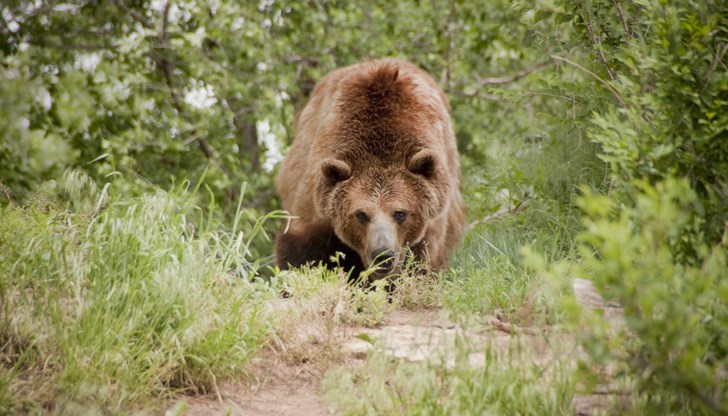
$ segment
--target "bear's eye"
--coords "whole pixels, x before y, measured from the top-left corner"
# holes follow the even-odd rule
[[[357,211],[355,214],[356,217],[359,222],[363,224],[367,224],[369,222],[369,218],[367,214],[361,211]]]
[[[397,223],[400,224],[401,224],[407,219],[408,213],[403,211],[396,211],[394,214],[394,218]]]

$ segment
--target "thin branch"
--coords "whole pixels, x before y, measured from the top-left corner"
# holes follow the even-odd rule
[[[327,13],[324,7],[321,3],[321,2],[317,0],[313,0],[314,5],[315,5],[319,12],[324,13],[322,14],[327,14]]]
[[[684,381],[679,384],[682,384],[682,387],[686,389],[688,393],[692,395],[696,398],[716,414],[719,415],[728,416],[728,411],[725,410],[725,404],[715,400],[712,398],[707,396],[696,387],[693,383],[685,382]]]
[[[482,93],[474,94],[470,94],[459,91],[453,90],[447,90],[446,92],[449,94],[465,98],[477,98],[489,101],[503,101],[503,98],[492,94]],[[541,92],[530,91],[526,91],[522,94],[525,96],[543,96],[555,98],[568,102],[572,104],[578,104],[577,100],[571,97],[549,93]]]
[[[561,57],[552,54],[551,58],[559,60],[565,62],[574,66],[584,71],[596,79],[610,91],[618,101],[623,108],[628,108],[625,102],[617,90],[607,81],[603,79],[593,72],[581,65],[562,57]]]
[[[626,36],[630,39],[633,37],[632,33],[628,26],[624,11],[621,6],[618,0],[613,0],[613,2],[616,6],[621,23],[625,32]]]
[[[112,50],[116,49],[115,45],[111,44],[102,44],[98,45],[86,44],[79,44],[61,43],[57,44],[53,43],[47,43],[43,45],[35,45],[38,46],[43,46],[52,48],[60,50],[68,50],[89,51]]]
[[[611,175],[610,181],[608,186],[607,195],[607,196],[611,196],[612,191],[615,184],[617,180],[617,176],[615,175]]]
[[[7,32],[8,33],[14,33],[10,31],[7,23],[2,14],[0,14],[0,26],[2,26]]]
[[[724,44],[722,49],[719,48],[718,52],[714,56],[714,58],[709,68],[706,72],[702,79],[704,83],[701,89],[702,93],[708,85],[709,78],[711,77],[713,73],[716,69],[719,63],[721,64],[723,63],[723,59],[728,51],[728,43]]]
[[[321,1],[317,0],[313,0],[314,4],[320,13],[322,13],[325,17],[325,21],[324,32],[327,34],[331,34],[336,25],[326,2],[322,3]],[[340,66],[338,58],[340,54],[336,52],[339,44],[335,43],[332,49],[335,53],[331,53],[335,66]]]
[[[540,331],[527,327],[519,327],[506,321],[497,316],[491,316],[487,321],[490,325],[493,330],[513,335],[517,334],[534,335],[539,335]]]
[[[282,61],[286,63],[297,63],[318,64],[320,60],[316,57],[308,57],[302,56],[295,54],[289,54],[282,57]],[[327,49],[326,51],[327,53],[331,50]]]
[[[134,18],[137,21],[146,29],[153,29],[153,25],[142,15],[130,8],[121,0],[112,0],[110,1],[123,11]]]
[[[173,63],[166,55],[162,54],[158,61],[159,64],[164,74],[166,81],[168,87],[174,103],[178,110],[181,110],[182,99],[178,91],[174,88],[172,80],[173,72]],[[169,50],[169,36],[168,32],[169,18],[170,2],[168,1],[165,6],[163,13],[163,18],[161,32],[159,38],[159,43],[156,49]]]
[[[160,56],[152,56],[163,72],[168,89],[172,98],[173,107],[181,114],[185,114],[183,103],[183,99],[179,91],[174,85],[173,81],[174,67],[174,62],[164,54]],[[234,179],[234,175],[230,170],[219,158],[217,154],[208,141],[202,134],[197,134],[193,129],[192,134],[206,158],[215,163],[222,172],[230,179]],[[163,16],[161,32],[158,37],[159,41],[156,49],[165,50],[169,50],[169,15],[171,4],[169,0],[165,5]]]
[[[456,90],[450,89],[445,91],[449,94],[454,95],[464,98],[477,98],[482,99],[488,101],[500,101],[504,100],[501,97],[491,94],[475,92],[473,93],[467,93]]]
[[[566,101],[572,104],[578,104],[577,100],[571,97],[560,95],[550,93],[538,92],[530,91],[526,91],[523,95],[530,96],[545,96],[549,97],[556,98]]]
[[[596,50],[598,56],[603,65],[604,65],[608,75],[613,82],[615,77],[612,71],[609,67],[607,60],[601,48],[601,42],[594,33],[593,28],[590,11],[582,7],[584,11],[587,29],[589,37]]]
[[[445,69],[441,83],[446,89],[450,89],[452,51],[454,47],[455,26],[453,22],[455,18],[456,8],[455,0],[451,0],[450,5],[450,10],[447,17],[445,30],[447,37],[447,43],[444,55],[445,63]]]
[[[56,6],[55,2],[20,2],[21,6],[12,11],[16,13],[16,17],[22,17],[21,21],[25,21],[29,18],[38,14],[50,12],[55,12],[54,7]],[[80,5],[71,6],[77,9],[85,6],[85,3]]]
[[[460,93],[456,94],[466,97],[476,97],[494,101],[500,100],[500,98],[493,95],[481,93],[481,90],[487,86],[492,85],[499,85],[516,82],[524,78],[533,72],[546,66],[552,63],[552,60],[548,60],[527,67],[514,74],[507,76],[496,77],[480,78],[476,83],[476,87],[472,93]]]
[[[491,85],[498,85],[510,83],[518,81],[523,78],[524,78],[533,72],[546,66],[552,63],[552,60],[547,60],[527,67],[510,76],[492,77],[479,79],[477,83],[477,90],[481,89],[486,86]]]

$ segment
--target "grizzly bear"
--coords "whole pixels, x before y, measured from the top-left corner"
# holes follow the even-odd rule
[[[321,262],[329,266],[339,265],[357,277],[361,271],[374,266],[371,278],[377,279],[398,273],[408,251],[435,272],[445,266],[449,255],[458,244],[464,230],[465,210],[460,191],[460,171],[456,143],[449,115],[449,103],[442,90],[430,76],[412,64],[394,59],[367,62],[336,70],[321,80],[314,89],[308,103],[296,117],[294,124],[295,138],[280,167],[276,181],[276,189],[292,219],[275,240],[276,262],[282,269]],[[332,260],[337,252],[344,254]]]

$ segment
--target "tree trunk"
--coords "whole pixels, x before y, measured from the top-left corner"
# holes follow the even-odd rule
[[[232,99],[227,99],[228,107],[234,111],[233,121],[236,128],[236,142],[238,146],[238,159],[245,165],[249,164],[252,172],[258,172],[261,165],[261,152],[256,123],[257,120],[253,111],[250,107],[242,107]]]

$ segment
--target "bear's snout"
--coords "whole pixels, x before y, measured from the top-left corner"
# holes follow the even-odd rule
[[[386,274],[392,272],[398,263],[398,256],[399,248],[397,240],[397,226],[393,220],[388,216],[381,213],[376,213],[373,217],[371,222],[368,227],[367,243],[364,248],[362,255],[365,264],[371,266],[375,266],[377,270],[376,274]]]
[[[395,252],[389,249],[385,248],[375,249],[371,254],[371,256],[374,262],[381,271],[385,272],[389,272],[394,268],[395,264]]]

